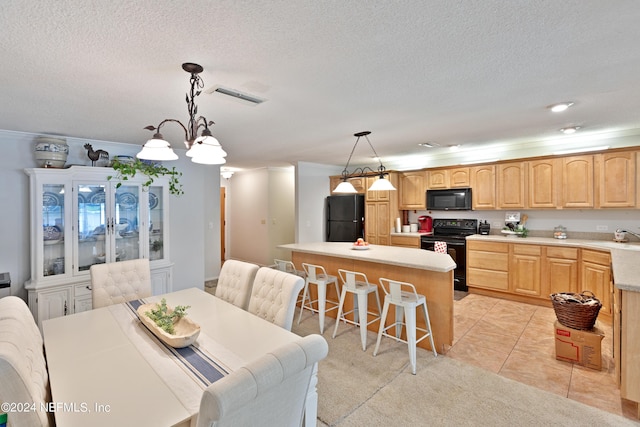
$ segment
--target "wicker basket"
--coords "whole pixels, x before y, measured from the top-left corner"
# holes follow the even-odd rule
[[[588,291],[584,291],[580,294],[567,292],[561,293],[555,293],[550,296],[557,319],[563,325],[570,328],[581,330],[592,330],[602,305],[592,292]]]

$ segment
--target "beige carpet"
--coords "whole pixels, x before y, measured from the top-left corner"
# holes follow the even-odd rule
[[[335,322],[329,318],[323,335],[329,344],[329,356],[319,364],[318,402],[318,425],[341,426],[529,426],[596,426],[639,426],[636,422],[509,379],[441,355],[435,359],[431,353],[418,348],[417,375],[411,375],[406,345],[383,337],[379,355],[372,357],[376,335],[369,331],[367,351],[363,353],[357,328],[342,324],[335,339],[331,338]],[[317,316],[304,312],[302,323],[297,325],[297,311],[292,331],[302,336],[319,332]]]

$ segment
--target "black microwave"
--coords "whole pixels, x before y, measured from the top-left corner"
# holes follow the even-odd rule
[[[472,210],[472,195],[471,188],[457,188],[453,189],[426,190],[426,204],[427,210]]]

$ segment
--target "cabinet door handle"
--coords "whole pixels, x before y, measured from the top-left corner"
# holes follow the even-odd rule
[[[67,302],[65,299],[64,306],[64,316],[66,316],[68,312],[68,309]]]
[[[88,290],[92,290],[92,287],[90,285],[86,285],[86,289]]]

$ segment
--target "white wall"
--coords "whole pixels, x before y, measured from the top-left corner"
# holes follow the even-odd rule
[[[183,173],[181,180],[186,194],[179,197],[170,196],[170,249],[171,259],[174,263],[173,288],[177,290],[194,286],[202,288],[206,276],[216,277],[220,267],[219,222],[219,166],[197,165],[187,160],[183,150],[176,150],[181,159],[167,164],[168,168],[174,166]],[[24,283],[30,277],[30,248],[28,176],[22,170],[38,166],[34,157],[35,138],[40,134],[16,132],[0,130],[0,145],[2,152],[0,159],[0,234],[2,238],[0,245],[0,272],[10,272],[12,281],[11,294],[26,297]],[[70,154],[66,164],[91,165],[83,146],[87,142],[93,145],[94,149],[104,149],[112,155],[135,155],[140,148],[129,144],[73,138],[66,138],[70,148]],[[214,223],[213,229],[208,228],[210,221]]]
[[[329,176],[338,175],[342,172],[342,167],[302,162],[298,162],[296,166],[296,234],[295,239],[297,243],[320,242],[325,241],[325,198],[330,195],[330,189]]]
[[[283,259],[290,259],[290,251],[283,250],[277,248],[278,245],[291,243],[295,243],[295,178],[294,167],[288,168],[269,168],[269,215],[268,224],[270,247],[267,264],[272,263],[274,258]]]

